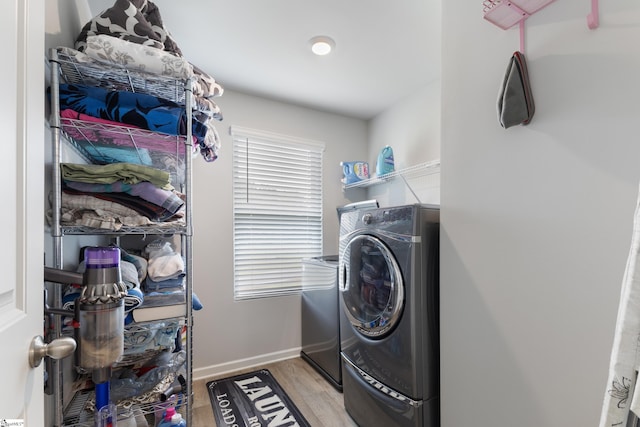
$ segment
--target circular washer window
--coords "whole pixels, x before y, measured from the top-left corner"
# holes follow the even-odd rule
[[[344,304],[344,312],[354,328],[363,335],[370,338],[382,338],[392,331],[399,320],[402,312],[404,301],[404,289],[401,272],[393,255],[386,245],[377,237],[370,235],[362,234],[354,237],[348,242],[342,254],[339,270],[339,279],[340,289]]]

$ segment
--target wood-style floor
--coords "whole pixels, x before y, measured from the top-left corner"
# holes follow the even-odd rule
[[[300,358],[295,358],[224,375],[222,377],[230,376],[259,369],[268,369],[285,391],[310,424],[314,427],[358,427],[345,411],[343,403],[343,395],[338,391],[306,362]],[[219,377],[212,377],[195,381],[193,385],[194,399],[192,409],[192,427],[227,427],[216,425],[207,390],[206,383]]]

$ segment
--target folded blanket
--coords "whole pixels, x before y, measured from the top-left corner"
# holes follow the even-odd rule
[[[147,262],[146,258],[136,255],[132,254],[121,248],[120,249],[121,255],[121,259],[130,263],[136,267],[137,273],[139,284],[146,278],[147,274]]]
[[[106,107],[100,110],[95,110],[95,100],[78,100],[79,93],[71,100],[69,92],[62,95],[77,104],[75,108],[88,103],[93,111],[81,112],[68,108],[61,110],[61,117],[103,124],[116,127],[112,129],[104,127],[93,129],[81,126],[74,122],[62,121],[63,129],[68,136],[79,141],[100,141],[100,144],[93,143],[87,149],[87,154],[97,163],[110,163],[118,161],[147,164],[143,159],[137,160],[135,156],[137,152],[128,153],[127,150],[110,150],[101,148],[109,144],[131,147],[131,135],[124,128],[151,129],[146,117],[128,116],[124,119],[114,120],[120,108],[113,111]],[[194,143],[192,147],[195,152],[199,151],[205,160],[210,162],[216,159],[220,144],[219,137],[211,121],[216,120],[221,121],[223,117],[219,107],[210,97],[223,94],[223,88],[210,77],[205,78],[197,74],[192,87],[193,101],[192,131]],[[129,55],[124,52],[113,52],[106,41],[102,43],[105,54],[94,52],[94,57],[67,47],[58,47],[58,53],[61,59],[61,64],[72,68],[74,63],[86,64],[96,70],[94,78],[98,79],[102,74],[101,70],[118,61],[122,63],[117,65],[138,72],[141,77],[151,69],[141,65],[135,65],[140,56]],[[184,147],[175,147],[175,141],[152,138],[135,131],[136,146],[171,152],[184,152]],[[139,45],[104,35],[90,37],[94,40],[110,39],[112,43],[150,50],[148,57],[155,53],[172,57],[174,56],[160,50]],[[172,135],[184,135],[186,127],[186,118],[180,118],[182,111],[173,111],[177,116],[178,131],[164,129],[158,131]],[[129,80],[116,82],[110,80],[110,92],[129,92]],[[86,72],[83,76],[82,85],[70,86],[75,91],[87,84],[99,87],[103,86],[99,80],[91,81],[91,73],[85,76]],[[176,102],[183,102],[185,98],[177,97]],[[173,73],[166,70],[164,75]],[[198,70],[194,65],[187,65]]]
[[[138,276],[138,271],[135,265],[127,261],[121,260],[120,264],[120,268],[122,280],[125,284],[128,290],[134,288],[140,289],[140,282]]]
[[[136,211],[114,201],[106,200],[88,195],[79,195],[63,192],[61,196],[61,216],[60,221],[63,226],[80,226],[115,231],[120,230],[123,226],[134,227],[141,227],[152,226],[156,228],[164,228],[171,229],[184,226],[184,218],[177,216],[172,217],[171,221],[155,222],[145,216],[141,215]],[[48,223],[52,224],[52,212],[49,208],[46,214]]]
[[[118,231],[124,226],[129,226],[133,227],[154,225],[155,223],[148,218],[140,215],[134,210],[128,208],[116,202],[104,200],[92,196],[84,195],[74,195],[63,192],[61,196],[61,224],[67,226],[82,226],[100,229]],[[49,223],[51,214],[49,211],[48,216]]]
[[[172,190],[169,181],[170,177],[168,173],[162,170],[141,165],[126,163],[119,163],[104,165],[81,164],[71,163],[60,163],[62,179],[66,181],[73,181],[89,183],[96,183],[111,184],[120,181],[129,184],[134,184],[145,181],[149,181],[158,188],[163,188],[167,190]]]
[[[189,68],[193,70],[192,86],[194,117],[202,123],[211,118],[221,121],[223,117],[219,107],[211,98],[223,95],[224,88],[211,77],[205,74],[192,64],[188,63]],[[113,62],[100,58],[98,53],[93,53],[97,56],[90,56],[86,53],[67,47],[61,46],[57,48],[60,62],[64,71],[72,68],[75,74],[74,63],[86,65],[83,69],[81,81],[73,80],[68,83],[73,83],[104,87],[104,81],[100,79],[105,73],[105,71],[113,66]],[[133,64],[133,69],[126,65],[118,66],[138,73],[137,77],[154,76],[183,79],[169,76],[170,71],[165,71],[164,74],[152,73],[149,68],[143,69]],[[114,90],[130,90],[131,82],[128,78],[114,81],[116,74],[109,74],[109,89]],[[177,93],[175,98],[170,98],[177,102],[184,102],[184,94]],[[163,51],[153,48],[146,49],[163,54]],[[95,36],[116,40],[120,40],[109,36]],[[121,41],[127,45],[140,46],[133,43]],[[129,62],[128,60],[118,59],[122,62]],[[174,56],[165,52],[165,55]],[[175,73],[181,73],[177,69]]]
[[[90,37],[104,35],[132,43],[164,51],[179,57],[184,56],[164,25],[159,10],[155,4],[148,0],[117,0],[112,7],[102,12],[86,24],[76,39],[75,46],[78,51],[86,51],[90,49],[88,45],[91,41]],[[191,68],[195,77],[193,91],[196,96],[210,97],[222,95],[223,89],[212,77],[191,63]]]
[[[147,149],[137,148],[107,146],[97,143],[84,146],[85,151],[95,163],[100,164],[123,163],[127,163],[138,164],[148,166],[152,166],[152,161]]]
[[[59,89],[60,110],[69,109],[95,117],[137,126],[153,131],[173,135],[186,135],[186,110],[178,104],[168,100],[145,94],[122,91],[110,91],[102,88],[89,86],[62,84]],[[196,120],[192,120],[192,134],[199,140],[204,139],[207,131],[206,125]]]
[[[185,265],[181,254],[176,251],[171,241],[164,238],[160,238],[151,242],[145,246],[143,253],[148,257],[147,281],[159,282],[154,286],[159,287],[177,286],[175,284],[171,284],[163,281],[169,281],[177,278],[180,284],[185,273]]]
[[[131,218],[136,221],[129,223],[122,222],[121,224],[130,225],[147,225],[152,223],[147,217],[140,217],[138,213],[134,210],[115,202],[100,199],[90,195],[74,194],[63,192],[61,194],[61,209],[64,217],[65,212],[68,212],[70,215],[75,212],[92,211],[101,215],[105,220],[109,218],[116,221],[125,218]]]
[[[181,285],[171,288],[167,288],[160,290],[147,290],[145,285],[143,284],[145,299],[148,305],[173,304],[180,304],[186,302],[186,297],[184,281]],[[148,278],[144,281],[148,280]]]
[[[193,64],[191,64],[195,76],[194,85],[194,94],[200,97],[209,99],[213,97],[221,96],[224,91],[223,87],[212,77]]]
[[[147,279],[151,279],[155,282],[160,282],[181,277],[184,275],[184,262],[179,254],[174,253],[174,254],[159,256],[160,257],[149,258],[149,266],[147,270]]]
[[[148,261],[148,274],[147,279],[151,279],[152,281],[157,283],[173,279],[181,278],[185,273],[185,268],[183,259],[181,255],[176,253],[172,253],[153,257],[150,257]]]
[[[211,119],[215,119],[219,121],[223,121],[223,116],[219,107],[212,99],[199,96],[194,96],[193,100],[194,102],[193,108],[194,110],[194,118],[199,121],[205,123]]]
[[[210,102],[204,111],[210,110],[217,118],[221,119],[220,109],[209,98],[220,96],[224,93],[223,87],[212,77],[185,59],[157,48],[134,43],[109,35],[88,35],[84,52],[87,56],[119,66],[130,70],[159,75],[184,80],[191,78],[193,82],[192,92],[201,103]]]
[[[118,122],[111,120],[104,119],[77,112],[71,109],[62,109],[60,112],[60,117],[89,122],[107,125],[110,126],[116,126],[129,129],[140,129],[140,127],[135,125]],[[131,144],[130,137],[127,141],[127,145]]]
[[[90,144],[82,144],[85,150],[95,163],[102,164],[121,162],[149,165],[156,163],[151,159],[158,152],[168,153],[175,157],[176,153],[180,156],[184,156],[185,150],[185,142],[169,136],[162,137],[136,126],[99,118],[80,113],[70,109],[65,109],[60,112],[62,129],[69,137],[77,141],[90,141]],[[194,153],[199,146],[196,138],[192,136]],[[132,138],[135,142],[135,147],[132,146]],[[207,134],[206,140],[210,139]]]
[[[144,200],[148,201],[161,207],[175,214],[184,205],[184,201],[177,195],[170,191],[161,189],[147,181],[141,182],[134,184],[129,184],[122,181],[117,181],[113,183],[105,184],[91,183],[71,181],[64,181],[66,187],[86,193],[125,193],[130,195],[139,197]]]
[[[85,150],[95,163],[104,164],[119,162],[124,162],[148,165],[153,164],[149,150],[183,154],[185,150],[182,143],[177,144],[175,140],[158,138],[155,134],[135,133],[135,148],[131,146],[132,134],[125,129],[141,129],[136,126],[99,118],[80,113],[70,109],[65,109],[60,112],[61,118],[105,125],[95,129],[89,126],[76,122],[61,120],[62,129],[69,137],[79,141],[91,141],[91,144],[82,144]],[[217,130],[209,119],[205,123],[207,130],[205,137],[202,141],[192,136],[194,153],[199,151],[206,161],[211,162],[217,158],[221,143]]]
[[[158,7],[149,0],[116,0],[114,5],[102,12],[87,23],[82,29],[76,40],[76,49],[81,51],[85,49],[87,37],[91,35],[105,34],[135,43],[153,47],[182,56],[182,53],[164,25]]]
[[[182,274],[178,276],[170,279],[160,280],[156,281],[150,278],[149,276],[143,281],[142,286],[145,292],[149,293],[156,292],[168,292],[172,290],[180,289],[184,287],[184,279],[185,275]]]
[[[127,69],[160,75],[184,80],[194,77],[192,65],[182,57],[157,48],[130,42],[110,35],[98,34],[96,35],[88,35],[84,52],[87,55]]]
[[[149,150],[136,140],[135,146],[132,142],[131,133],[125,129],[138,128],[133,126],[105,120],[81,114],[69,109],[66,109],[60,112],[62,129],[68,138],[79,142],[92,163],[100,164],[121,163],[131,163],[152,166],[153,162]],[[175,154],[177,144],[169,142],[169,147],[164,150]],[[154,138],[152,149],[163,149],[163,143],[155,144],[158,138]],[[102,125],[108,125],[108,127],[102,126],[93,127],[79,121],[96,123]],[[142,141],[150,139],[142,137]]]
[[[178,218],[183,216],[182,210],[174,213],[152,203],[146,201],[136,196],[132,196],[125,193],[88,193],[82,192],[68,188],[63,188],[63,194],[82,195],[93,195],[95,198],[116,203],[129,208],[136,212],[137,214],[142,216],[153,222],[163,222]]]

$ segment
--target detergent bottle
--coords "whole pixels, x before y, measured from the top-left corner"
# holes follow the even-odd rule
[[[394,164],[394,157],[392,148],[387,144],[380,152],[377,159],[376,171],[376,175],[379,177],[389,173],[394,172],[395,167]]]
[[[158,425],[157,427],[171,427],[173,426],[172,422],[172,418],[177,414],[174,407],[169,407],[165,412],[161,421]]]
[[[344,176],[342,180],[343,184],[349,184],[367,179],[369,178],[369,163],[362,161],[344,161],[340,163],[343,169],[343,174]]]

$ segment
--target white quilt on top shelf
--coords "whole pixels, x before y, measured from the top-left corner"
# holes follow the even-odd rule
[[[130,42],[107,35],[91,35],[87,37],[85,52],[88,56],[106,61],[128,69],[180,79],[185,79],[193,77],[193,69],[190,63],[182,57],[177,56],[165,51],[156,48]]]

